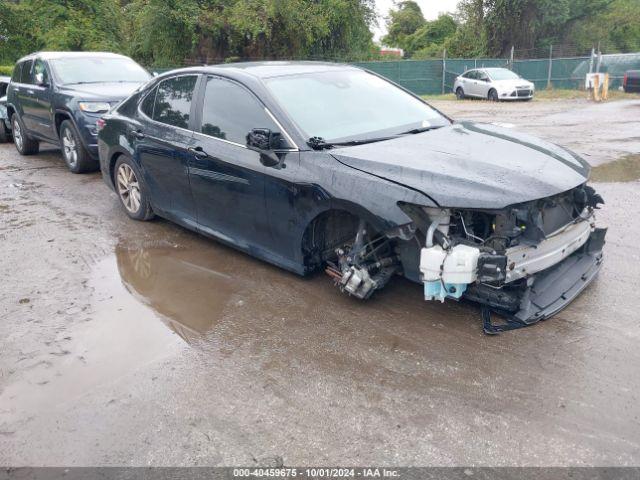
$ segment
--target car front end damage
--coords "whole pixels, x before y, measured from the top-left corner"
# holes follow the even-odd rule
[[[394,274],[401,274],[424,285],[424,296],[427,301],[467,300],[481,304],[485,332],[490,334],[530,325],[550,317],[569,304],[595,277],[601,266],[606,229],[596,227],[595,212],[604,201],[590,186],[583,184],[561,194],[512,206],[499,210],[484,210],[424,207],[411,204],[398,204],[413,222],[385,232],[369,235],[370,226],[361,220],[354,240],[336,249],[336,261],[326,269],[344,292],[364,300],[384,286]],[[505,320],[497,325],[491,322],[491,311],[498,314]]]

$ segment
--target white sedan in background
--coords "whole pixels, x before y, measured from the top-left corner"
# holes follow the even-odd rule
[[[530,100],[533,98],[535,87],[533,83],[524,79],[510,70],[503,68],[482,68],[478,69],[470,69],[455,79],[453,90],[459,100],[468,97],[484,98],[492,101],[509,100]]]

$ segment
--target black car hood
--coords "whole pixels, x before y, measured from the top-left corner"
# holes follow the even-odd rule
[[[351,167],[406,186],[426,194],[443,207],[498,209],[511,205],[551,196],[571,189],[583,183],[589,178],[590,168],[586,162],[576,155],[564,149],[534,137],[490,124],[461,123],[418,134],[404,136],[391,140],[332,150],[331,154],[340,162]]]
[[[76,97],[81,100],[115,101],[119,101],[127,97],[137,89],[142,84],[135,82],[107,82],[103,83],[71,84],[63,86],[61,92]]]

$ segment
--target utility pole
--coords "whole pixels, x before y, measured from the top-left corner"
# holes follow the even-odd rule
[[[513,44],[511,48],[510,59],[510,69],[513,70],[514,60],[514,47]]]
[[[443,49],[442,72],[442,92],[443,96],[445,94],[446,86],[446,49],[447,48]]]
[[[551,88],[552,71],[553,65],[553,45],[550,45],[549,59],[548,74],[547,89]]]

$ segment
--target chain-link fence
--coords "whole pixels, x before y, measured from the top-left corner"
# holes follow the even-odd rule
[[[473,58],[469,59],[449,58],[422,60],[375,61],[347,62],[354,65],[371,70],[395,82],[419,95],[430,95],[452,92],[454,82],[457,76],[472,68],[497,67],[509,68],[524,78],[534,83],[537,89],[553,88],[562,89],[584,89],[587,74],[593,72],[610,73],[610,88],[617,88],[621,86],[625,72],[629,70],[640,70],[640,53],[612,54],[605,55],[593,53],[591,55],[559,58],[553,52],[560,54],[565,53],[566,49],[547,49],[547,58],[521,58],[523,51],[517,51],[508,58]],[[178,67],[158,67],[149,69],[161,73]],[[325,61],[348,63],[338,59],[325,59]],[[524,51],[536,55],[543,51]],[[196,61],[182,66],[200,65]]]
[[[397,83],[419,95],[450,93],[456,77],[471,68],[498,67],[510,68],[524,78],[535,83],[537,89],[547,88],[574,89],[584,88],[586,75],[591,72],[610,73],[610,88],[618,88],[621,84],[626,71],[640,69],[640,53],[616,54],[593,54],[588,56],[565,58],[556,58],[551,55],[547,58],[527,59],[504,58],[498,59],[449,59],[414,61],[410,60],[371,62],[357,62],[355,65],[371,70]]]

